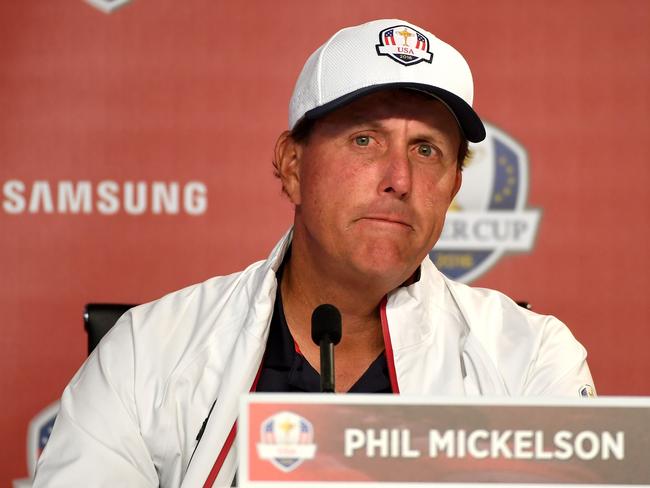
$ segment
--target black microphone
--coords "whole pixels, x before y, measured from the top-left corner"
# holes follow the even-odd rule
[[[330,304],[322,304],[315,308],[312,314],[311,327],[312,340],[320,347],[320,364],[321,392],[335,392],[334,360],[334,345],[339,344],[342,334],[341,315],[338,309],[334,306]]]

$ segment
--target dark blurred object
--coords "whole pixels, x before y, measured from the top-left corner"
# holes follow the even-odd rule
[[[85,306],[84,313],[84,327],[88,335],[88,355],[95,348],[101,339],[125,312],[137,305],[131,304],[97,303],[90,303]]]

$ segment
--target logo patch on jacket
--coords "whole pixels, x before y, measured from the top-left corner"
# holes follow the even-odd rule
[[[258,456],[262,459],[270,461],[274,466],[284,472],[289,472],[294,470],[305,460],[314,458],[317,446],[313,443],[314,437],[313,425],[306,419],[292,412],[284,411],[272,416],[263,421],[260,428],[260,441],[257,445]]]
[[[582,397],[594,398],[596,395],[594,389],[591,385],[588,384],[582,385],[579,390],[579,395]]]
[[[379,44],[376,45],[377,54],[387,56],[397,62],[406,66],[414,65],[423,61],[431,63],[433,55],[429,50],[429,41],[426,36],[411,27],[403,25],[398,25],[382,30],[379,34]]]

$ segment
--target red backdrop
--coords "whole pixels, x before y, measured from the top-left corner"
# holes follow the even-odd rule
[[[0,212],[0,295],[2,315],[0,342],[2,409],[0,432],[6,447],[0,462],[0,485],[25,474],[25,436],[28,420],[57,397],[85,357],[86,340],[81,319],[84,304],[91,301],[143,302],[214,275],[233,272],[264,256],[291,222],[292,211],[271,171],[274,138],[286,127],[287,105],[295,79],[307,55],[339,28],[375,18],[399,16],[422,26],[459,48],[473,68],[478,113],[519,141],[528,151],[530,163],[529,204],[544,210],[533,252],[506,256],[473,284],[500,289],[564,320],[590,352],[590,366],[601,395],[650,394],[647,324],[649,283],[648,232],[650,48],[650,3],[645,1],[430,1],[230,2],[210,0],[133,0],[108,15],[81,0],[0,2],[0,184],[3,190]],[[89,182],[94,192],[100,182],[111,181],[118,185],[120,206],[126,182],[144,182],[149,192],[155,182],[179,184],[178,214],[156,214],[150,206],[140,215],[100,212],[94,197],[91,213],[60,212],[57,189],[65,182]],[[181,192],[190,181],[204,183],[208,198],[184,205]],[[29,211],[36,181],[45,181],[53,193],[53,213],[39,199]],[[204,213],[189,213],[196,202],[208,202]]]

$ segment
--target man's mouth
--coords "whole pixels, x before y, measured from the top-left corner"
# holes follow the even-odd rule
[[[368,215],[361,218],[358,220],[365,220],[376,223],[380,225],[384,225],[389,226],[406,228],[410,230],[414,230],[412,225],[405,219],[403,217],[394,215],[386,214],[374,214],[372,215]]]

